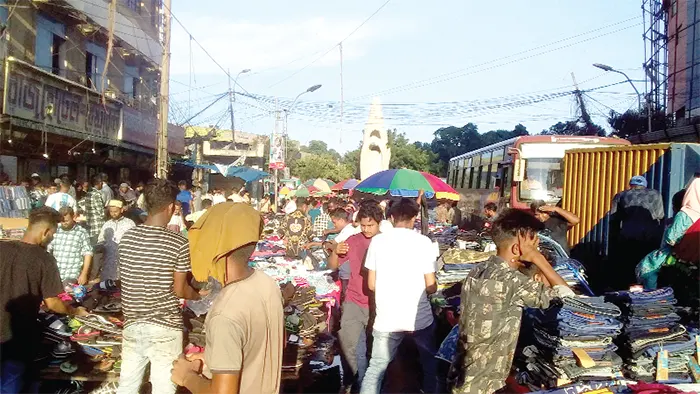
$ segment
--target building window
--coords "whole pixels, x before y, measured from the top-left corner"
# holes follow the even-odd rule
[[[139,11],[140,5],[140,0],[124,0],[126,7],[134,11]]]
[[[677,10],[678,4],[677,0],[673,0],[671,1],[670,12],[670,16],[672,17],[676,15],[677,14]]]
[[[123,93],[129,98],[137,98],[137,87],[139,82],[138,67],[132,66],[126,66],[124,70],[124,82]]]
[[[35,65],[45,71],[60,75],[61,67],[61,49],[65,40],[65,26],[62,24],[42,15],[37,15],[37,20],[35,47]]]
[[[106,51],[103,47],[91,42],[86,42],[86,65],[85,69],[86,73],[86,85],[98,91],[102,92],[103,88],[102,75],[104,71],[106,55]]]

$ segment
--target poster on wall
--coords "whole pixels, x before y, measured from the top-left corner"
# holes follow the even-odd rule
[[[0,155],[0,184],[9,182],[16,183],[18,175],[17,172],[17,157],[11,156]]]
[[[277,134],[273,133],[271,140],[269,168],[279,170],[285,168],[285,139],[283,134]]]

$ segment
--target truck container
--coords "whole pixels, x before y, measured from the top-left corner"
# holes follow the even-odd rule
[[[636,175],[642,175],[648,180],[648,187],[658,190],[663,198],[666,217],[672,217],[672,196],[679,191],[684,189],[696,172],[700,171],[700,144],[684,143],[662,143],[587,149],[576,149],[567,151],[564,158],[564,183],[562,201],[563,208],[579,216],[581,222],[568,231],[568,240],[572,250],[572,256],[588,264],[595,263],[605,263],[609,254],[610,212],[612,199],[618,193],[627,189],[630,178]]]

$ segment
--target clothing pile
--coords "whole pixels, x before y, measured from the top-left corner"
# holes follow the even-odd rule
[[[588,282],[584,267],[579,261],[568,258],[555,258],[553,266],[555,271],[566,281],[568,286],[577,294],[593,295],[593,293]]]
[[[453,248],[448,250],[442,255],[438,261],[438,267],[442,267],[437,273],[437,281],[440,286],[444,287],[448,287],[453,284],[464,280],[469,273],[476,265],[489,259],[496,252],[483,252],[478,250]]]
[[[523,327],[532,327],[529,344],[523,348],[518,358],[522,371],[519,375],[519,382],[536,387],[556,387],[569,382],[616,378],[621,376],[622,359],[616,354],[617,347],[612,340],[619,335],[623,325],[619,318],[622,312],[616,305],[606,302],[604,297],[592,297],[578,296],[563,298],[560,304],[553,306],[546,310],[538,310],[528,309]]]
[[[28,213],[31,208],[31,200],[25,187],[21,186],[0,186],[0,217],[20,218],[24,218],[28,217]]]
[[[635,292],[624,291],[607,294],[607,299],[617,304],[624,312],[624,327],[623,332],[618,341],[621,348],[621,353],[625,359],[625,372],[630,378],[648,382],[661,380],[667,383],[686,383],[691,381],[688,365],[689,358],[695,353],[695,339],[698,335],[697,331],[689,330],[679,323],[680,317],[675,311],[676,300],[672,288],[664,288],[656,290]],[[657,371],[657,360],[662,350],[667,352],[668,379],[662,379],[665,371]]]

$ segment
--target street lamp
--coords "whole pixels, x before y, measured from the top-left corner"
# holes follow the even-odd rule
[[[307,93],[312,93],[321,88],[322,86],[321,84],[317,84],[310,87],[306,90],[297,95],[290,106],[286,109],[284,109],[284,115],[283,134],[285,137],[285,157],[287,151],[286,147],[287,137],[287,123],[288,115],[294,107],[298,99],[303,95]],[[275,168],[274,176],[275,184],[275,202],[277,209],[279,204],[279,181],[278,170],[279,169]]]
[[[621,71],[617,70],[612,67],[608,65],[598,63],[594,63],[593,66],[607,72],[611,72],[618,73],[624,76],[636,92],[638,100],[638,107],[641,111],[642,108],[641,101],[641,96],[638,90],[627,74]]]
[[[234,119],[233,104],[236,100],[235,93],[235,87],[237,84],[237,80],[241,74],[249,73],[252,69],[243,69],[235,76],[233,88],[231,85],[230,76],[229,72],[229,83],[230,105],[230,116],[231,120],[232,140],[233,142],[233,136],[235,132],[235,124]]]
[[[641,97],[640,93],[632,81],[627,74],[621,71],[617,70],[610,66],[605,64],[595,63],[594,62],[593,66],[607,72],[612,72],[620,74],[624,76],[637,94],[639,111],[641,114],[642,108],[641,101]],[[647,105],[648,127],[648,132],[652,132],[652,121],[651,106],[647,99]]]

